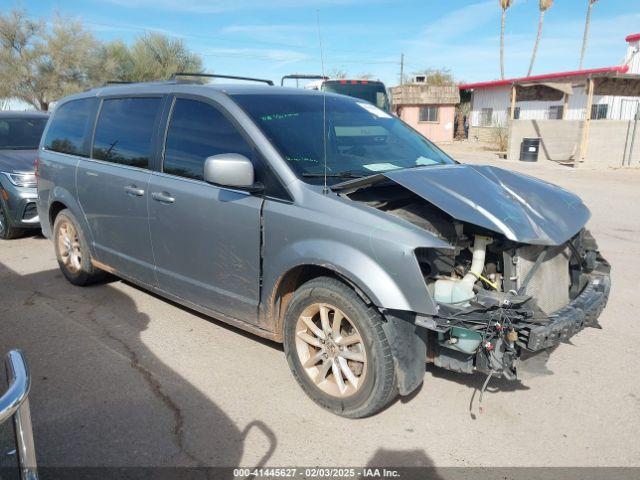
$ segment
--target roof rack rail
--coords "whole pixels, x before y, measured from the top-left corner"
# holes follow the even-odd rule
[[[103,86],[114,85],[125,84],[129,84],[134,83],[136,82],[117,80],[109,80],[105,82],[104,82]]]
[[[329,77],[324,75],[310,74],[289,74],[291,75],[286,75],[282,77],[281,82],[281,86],[285,85],[284,84],[284,81],[288,79],[292,79],[299,80],[297,79],[320,80],[329,80]]]
[[[258,82],[265,83],[271,86],[274,85],[273,81],[266,79],[238,76],[214,74],[203,73],[177,72],[171,76],[170,80],[177,80],[177,77],[183,77],[187,76],[196,77],[219,78],[225,79],[240,80],[253,81]]]

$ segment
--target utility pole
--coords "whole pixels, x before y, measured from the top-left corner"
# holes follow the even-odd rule
[[[403,85],[404,81],[404,55],[402,52],[401,56],[400,65],[400,85]]]

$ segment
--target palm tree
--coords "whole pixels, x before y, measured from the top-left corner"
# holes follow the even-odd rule
[[[504,79],[504,40],[506,11],[512,4],[514,0],[499,0],[500,6],[502,10],[501,21],[500,47],[500,59],[501,79]]]
[[[588,5],[585,23],[585,27],[583,37],[581,52],[579,64],[579,70],[582,70],[583,66],[584,57],[586,49],[589,31],[592,6],[598,0],[587,0]]]
[[[533,48],[531,60],[527,75],[527,76],[531,76],[536,57],[537,52],[541,36],[544,18],[545,13],[553,4],[553,0],[539,0],[539,20],[536,40]]]

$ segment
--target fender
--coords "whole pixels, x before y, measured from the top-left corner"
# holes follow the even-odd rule
[[[282,279],[295,268],[306,265],[324,267],[338,274],[363,292],[366,297],[383,312],[385,320],[383,327],[391,345],[398,382],[399,393],[404,396],[408,395],[420,386],[424,376],[426,357],[426,338],[424,329],[415,325],[415,301],[424,300],[425,310],[432,301],[425,287],[420,299],[411,299],[404,295],[403,288],[395,278],[373,259],[357,249],[329,240],[312,239],[288,244],[283,248],[271,263],[272,267],[284,272],[280,276],[265,275],[264,292],[269,294],[265,298],[271,318],[265,319],[278,331],[277,319],[273,318],[273,304],[276,291]],[[422,278],[413,280],[424,285]],[[286,262],[287,259],[296,259],[296,262]],[[404,280],[411,279],[408,273]],[[265,273],[270,272],[267,266]]]
[[[391,272],[384,268],[376,259],[353,247],[327,239],[306,239],[284,245],[274,256],[265,255],[264,273],[263,280],[265,299],[272,299],[280,280],[291,270],[302,265],[320,266],[331,270],[344,277],[364,293],[377,308],[427,313],[435,311],[435,306],[424,284],[417,262],[414,258],[415,268],[403,268],[401,272]],[[408,264],[405,258],[404,265]]]

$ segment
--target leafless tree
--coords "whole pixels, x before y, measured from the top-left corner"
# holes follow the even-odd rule
[[[425,83],[429,85],[440,86],[452,85],[455,84],[453,75],[449,69],[445,68],[438,69],[436,68],[428,68],[420,71],[414,72],[414,76],[425,76]]]
[[[329,77],[333,79],[346,79],[348,76],[348,72],[344,70],[337,68],[333,68],[329,74]]]

